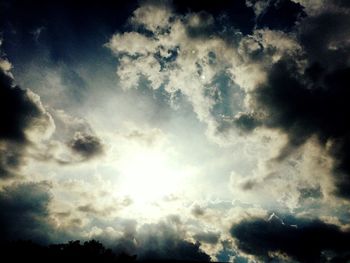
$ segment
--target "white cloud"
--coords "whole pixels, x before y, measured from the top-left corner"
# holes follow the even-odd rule
[[[320,176],[316,171],[320,161],[319,156],[321,150],[316,145],[313,149],[309,144],[292,156],[288,161],[272,164],[272,160],[287,143],[287,137],[281,133],[260,128],[254,131],[250,136],[239,137],[238,132],[231,128],[234,118],[245,111],[259,110],[258,114],[264,114],[260,109],[256,109],[255,100],[250,96],[252,92],[265,82],[270,68],[284,56],[298,57],[299,71],[304,71],[306,62],[303,57],[304,51],[298,42],[295,34],[266,29],[255,30],[251,35],[243,36],[233,36],[238,44],[233,44],[216,34],[207,34],[203,32],[215,22],[211,16],[207,23],[201,23],[202,15],[194,13],[183,16],[172,14],[172,20],[167,22],[167,31],[158,30],[147,17],[146,13],[138,17],[137,23],[145,25],[155,35],[144,41],[146,49],[137,52],[133,45],[129,48],[123,45],[124,41],[133,41],[129,38],[135,35],[135,41],[140,38],[139,33],[132,35],[136,32],[119,33],[112,37],[108,45],[118,56],[120,63],[117,72],[122,80],[123,88],[137,87],[140,75],[145,76],[151,83],[152,89],[157,89],[162,84],[169,94],[179,91],[189,100],[199,121],[207,125],[207,137],[222,146],[236,147],[246,162],[242,165],[238,165],[236,170],[232,173],[233,195],[238,199],[259,204],[263,206],[269,203],[292,210],[300,206],[300,189],[303,185],[310,188],[320,188],[325,198],[331,191],[330,185],[325,176]],[[225,73],[233,82],[237,84],[243,95],[240,99],[244,102],[240,110],[227,116],[218,116],[213,113],[213,108],[223,102],[220,98],[220,91],[214,83],[215,77]],[[330,173],[329,158],[324,157],[325,161],[322,170]],[[203,34],[197,37],[190,34],[189,29],[196,28]],[[319,178],[318,184],[314,185],[314,181],[309,178]],[[228,129],[221,128],[223,124],[228,124]],[[254,188],[249,194],[248,188]],[[138,52],[138,57],[133,57]],[[300,161],[298,155],[302,156]],[[229,86],[229,90],[234,88]],[[247,189],[242,191],[242,187]]]
[[[291,212],[300,207],[304,207],[306,203],[310,204],[319,202],[321,200],[330,205],[337,202],[333,198],[332,191],[334,191],[333,184],[331,181],[332,161],[325,149],[320,148],[316,140],[310,140],[304,147],[295,152],[284,162],[277,162],[272,160],[273,154],[269,153],[259,161],[259,165],[253,170],[251,174],[246,175],[233,172],[231,176],[232,194],[237,197],[240,201],[262,205],[267,204],[272,207],[286,209]],[[312,191],[321,196],[309,197],[303,196],[303,190]],[[284,143],[283,140],[280,146],[276,145],[271,147],[279,150]]]
[[[107,45],[114,52],[118,55],[120,53],[126,53],[129,55],[134,56],[139,54],[142,55],[146,55],[150,53],[154,53],[156,46],[155,39],[150,38],[136,32],[129,32],[121,34],[115,34]]]
[[[170,31],[162,32],[156,31],[153,21],[148,17],[152,17],[152,13],[144,13],[144,6],[134,12],[135,16],[138,17],[137,22],[145,24],[155,35],[151,38],[132,32],[114,35],[107,45],[110,48],[118,55],[120,63],[118,67],[117,72],[123,88],[136,87],[141,75],[145,76],[151,83],[151,85],[155,90],[164,84],[166,92],[173,93],[180,90],[190,100],[199,119],[215,129],[214,118],[210,113],[211,109],[215,103],[213,99],[206,95],[207,90],[211,90],[215,89],[212,83],[215,76],[222,73],[227,65],[231,65],[236,55],[234,50],[228,47],[225,41],[217,37],[204,40],[191,38],[188,34],[187,29],[187,25],[194,27],[199,26],[200,18],[198,14],[192,14],[185,17],[174,17],[172,22],[166,23]],[[139,53],[138,57],[131,57]]]
[[[151,31],[158,31],[167,28],[169,20],[172,15],[170,7],[171,6],[153,4],[149,3],[141,6],[141,7],[134,11],[133,17],[130,20],[132,24],[138,25],[142,25],[144,26]]]
[[[6,59],[4,59],[0,58],[0,69],[1,69],[5,72],[9,72],[11,70],[12,66],[12,64]]]
[[[216,22],[210,14],[193,13],[182,16],[171,13],[170,9],[146,4],[135,11],[131,23],[142,24],[155,35],[149,37],[136,32],[128,32],[115,34],[106,45],[118,56],[120,64],[117,69],[117,74],[120,79],[120,85],[125,89],[137,87],[141,76],[145,77],[150,81],[152,89],[158,89],[162,84],[169,95],[179,91],[186,96],[191,103],[194,111],[200,121],[207,124],[207,133],[210,138],[217,142],[221,140],[227,142],[218,130],[223,121],[233,119],[239,111],[233,112],[228,116],[221,116],[213,114],[214,106],[220,103],[216,95],[221,92],[214,83],[215,78],[226,74],[234,83],[238,84],[244,97],[240,99],[245,101],[241,110],[248,111],[252,107],[249,92],[266,81],[266,76],[270,67],[280,59],[283,55],[288,54],[293,56],[302,54],[301,48],[292,34],[269,30],[255,30],[251,36],[231,36],[239,42],[238,47],[216,34],[209,34],[205,33]],[[167,30],[161,32],[157,23],[161,20],[152,17],[153,13],[144,11],[153,8],[163,11],[162,19]],[[201,36],[191,36],[191,30],[197,30]],[[172,20],[164,19],[171,16]],[[231,90],[233,87],[224,87]],[[259,60],[253,58],[259,56]],[[227,98],[233,101],[235,98]]]
[[[41,141],[50,139],[55,130],[55,124],[53,119],[51,115],[43,105],[40,99],[40,96],[31,91],[32,90],[27,90],[27,94],[30,99],[35,103],[38,108],[40,112],[40,114],[38,118],[34,118],[28,130],[25,131],[28,138],[30,140],[33,142],[41,142]]]

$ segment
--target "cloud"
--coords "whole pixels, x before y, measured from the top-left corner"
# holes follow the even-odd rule
[[[124,220],[120,217],[118,223],[121,227],[121,230],[114,230],[110,227],[100,231],[98,234],[90,237],[97,239],[103,240],[118,254],[121,252],[126,252],[130,254],[137,255],[138,260],[169,260],[196,261],[206,262],[210,261],[210,256],[203,251],[199,242],[194,243],[188,240],[189,239],[185,224],[180,219],[178,216],[168,216],[157,222],[153,223],[141,223],[135,220]],[[110,234],[117,231],[118,235],[115,234],[111,235]]]
[[[1,118],[0,116],[1,123],[0,134],[0,138],[18,142],[21,143],[25,143],[29,140],[26,131],[34,126],[42,123],[40,118],[44,118],[48,122],[50,121],[47,114],[39,103],[38,98],[31,91],[23,89],[14,85],[12,77],[8,72],[1,70],[0,73],[0,90],[1,106],[0,110]]]
[[[200,206],[197,204],[196,205],[195,204],[191,210],[191,213],[196,217],[200,217],[204,215],[205,215],[205,209],[204,209]]]
[[[110,41],[107,45],[109,47],[117,54],[124,53],[128,54],[132,56],[141,55],[146,55],[151,52],[153,52],[156,47],[155,39],[146,36],[136,32],[126,32],[128,33],[114,35]]]
[[[197,13],[180,14],[175,11],[177,7],[175,2],[173,9],[166,5],[151,5],[146,2],[135,10],[131,23],[142,24],[149,29],[150,33],[134,29],[128,32],[114,34],[106,45],[112,50],[117,57],[119,62],[117,73],[122,89],[139,88],[145,83],[155,90],[162,89],[170,95],[170,105],[176,105],[175,99],[177,93],[184,95],[190,102],[199,120],[207,125],[207,135],[216,142],[226,144],[230,142],[224,137],[234,132],[234,123],[244,128],[248,126],[241,122],[250,123],[250,131],[261,124],[255,118],[242,114],[250,109],[250,91],[265,82],[271,66],[287,54],[294,56],[303,53],[295,35],[276,30],[264,29],[256,29],[249,35],[244,35],[236,29],[229,27],[233,23],[214,16],[205,10]],[[144,12],[147,8],[165,9],[171,19],[166,20],[166,30],[158,30],[152,21],[151,13]],[[287,2],[292,5],[301,8],[299,4]]]
[[[9,178],[21,174],[21,169],[26,163],[29,158],[33,158],[38,161],[46,161],[53,160],[61,164],[75,163],[91,159],[103,153],[103,145],[99,138],[93,135],[93,132],[89,124],[84,120],[73,117],[61,110],[52,109],[53,117],[47,110],[42,103],[40,97],[35,93],[28,89],[24,89],[15,84],[15,81],[10,71],[12,67],[10,63],[5,58],[1,58],[0,79],[0,119],[1,123],[0,130],[0,177],[5,178]],[[66,140],[70,136],[74,136],[67,148],[61,141]],[[69,156],[69,150],[80,157]]]
[[[69,142],[69,146],[71,150],[75,153],[79,154],[84,160],[87,160],[93,158],[102,154],[103,152],[103,145],[99,138],[93,135],[84,133],[76,132],[73,139]]]
[[[347,109],[322,109],[323,102],[334,101],[339,94],[334,94],[333,100],[327,92],[334,85],[334,81],[314,81],[311,76],[317,74],[317,68],[313,69],[314,59],[326,57],[333,61],[328,49],[329,43],[342,43],[336,50],[344,50],[337,55],[345,55],[342,31],[347,36],[346,12],[342,12],[327,30],[327,38],[316,40],[324,46],[317,56],[311,53],[316,51],[317,42],[306,39],[313,33],[320,32],[316,16],[305,17],[302,6],[289,1],[270,1],[260,15],[264,16],[264,12],[273,12],[277,18],[289,8],[293,9],[282,28],[277,28],[272,25],[262,28],[258,26],[248,36],[232,29],[230,39],[221,31],[219,24],[224,23],[229,26],[230,22],[221,20],[206,11],[183,14],[176,13],[176,4],[171,8],[165,7],[171,18],[167,22],[166,30],[160,30],[150,26],[147,32],[134,28],[129,32],[114,34],[107,45],[115,54],[120,64],[116,70],[124,89],[141,88],[145,83],[155,90],[163,90],[169,94],[181,93],[191,104],[199,120],[207,125],[207,137],[225,147],[242,141],[247,150],[246,157],[257,161],[248,169],[244,168],[241,176],[244,180],[232,176],[235,186],[239,185],[241,192],[255,191],[264,192],[263,203],[283,204],[292,210],[302,204],[301,185],[311,189],[320,189],[319,199],[327,198],[330,191],[334,191],[329,181],[316,173],[329,174],[331,163],[337,159],[324,155],[339,156],[332,153],[333,149],[341,153],[345,150],[333,146],[342,144],[343,138],[336,139],[330,134],[325,136],[320,123],[331,111],[338,112],[345,118]],[[345,196],[347,191],[346,176],[339,174],[335,178],[338,196]],[[321,158],[307,151],[311,148],[305,144],[311,142],[320,147]],[[146,48],[125,45],[133,38],[140,40]],[[148,21],[145,14],[136,21],[147,27]],[[343,24],[340,30],[330,31],[339,23]],[[314,156],[313,162],[306,155]],[[337,41],[325,40],[334,37]],[[146,8],[147,2],[139,8]],[[342,118],[339,124],[347,122]],[[323,62],[329,68],[330,63]],[[332,75],[332,69],[326,73]],[[334,163],[333,167],[342,166]],[[273,196],[267,197],[273,191]]]
[[[290,155],[292,151],[306,143],[312,136],[316,135],[320,144],[327,148],[329,152],[334,159],[334,173],[339,195],[346,197],[349,192],[349,177],[350,169],[347,165],[350,153],[349,148],[349,128],[346,121],[349,113],[347,103],[350,98],[350,94],[347,90],[346,85],[349,81],[349,68],[345,67],[323,73],[319,77],[320,79],[316,82],[312,81],[310,74],[317,69],[311,66],[306,70],[305,74],[297,75],[298,70],[294,60],[290,58],[285,58],[273,66],[269,74],[268,82],[254,91],[253,96],[256,101],[255,109],[265,109],[266,116],[251,119],[251,115],[242,115],[239,119],[239,124],[244,124],[246,129],[252,129],[258,122],[269,128],[276,128],[281,130],[288,135],[288,144],[282,148],[277,160],[283,160]],[[250,122],[243,122],[244,118],[250,120]]]
[[[63,107],[65,111],[51,109],[56,126],[56,132],[42,153],[43,158],[29,161],[28,174],[36,178],[50,177],[57,184],[55,204],[57,224],[80,237],[108,236],[133,249],[143,257],[191,259],[209,259],[203,250],[211,255],[220,245],[220,238],[228,239],[227,220],[234,214],[245,214],[250,209],[265,211],[266,207],[296,210],[301,213],[331,213],[340,208],[322,210],[329,186],[324,177],[333,167],[338,194],[344,197],[349,193],[349,145],[346,103],[349,95],[342,83],[348,83],[348,15],[344,10],[346,3],[338,1],[328,10],[321,7],[313,14],[308,7],[304,9],[309,16],[304,18],[302,7],[289,1],[249,1],[255,5],[248,8],[243,1],[219,1],[212,3],[174,3],[150,1],[142,3],[130,17],[125,27],[119,27],[106,46],[114,53],[116,60],[90,56],[95,45],[102,50],[100,40],[90,35],[76,35],[75,30],[83,27],[68,26],[79,40],[89,38],[81,53],[74,40],[62,37],[56,45],[55,60],[65,63],[64,52],[74,63],[66,63],[62,81],[44,72],[43,87],[38,89],[44,101],[54,107]],[[155,148],[165,157],[171,151],[167,168],[186,167],[185,180],[179,185],[180,191],[148,207],[160,211],[151,215],[147,207],[139,212],[136,201],[122,210],[119,201],[123,199],[122,182],[126,178],[121,165],[125,162],[131,168],[133,151],[145,155],[140,150]],[[17,109],[20,113],[15,128],[20,133],[9,133],[13,139],[0,133],[0,173],[9,175],[19,173],[32,149],[36,144],[52,126],[39,97],[27,90],[22,90],[11,82],[5,90],[25,100]],[[195,225],[188,234],[178,220],[142,225],[150,215],[156,219],[168,211],[184,212],[189,225]],[[124,216],[137,217],[138,225],[121,232],[117,226]],[[101,61],[116,70],[119,81],[116,88],[112,76],[97,61]],[[75,192],[65,185],[70,179],[83,182]],[[50,22],[39,38],[40,43],[54,31]],[[74,113],[81,114],[92,123],[98,132],[94,132],[85,120],[73,117]],[[123,121],[138,123],[137,129],[124,130]],[[22,65],[15,75],[20,75],[23,68],[31,77],[37,71]],[[109,154],[104,162],[88,163],[103,153]],[[5,59],[0,65],[6,75],[12,66]],[[50,163],[50,159],[62,164],[88,162],[83,165],[61,166]],[[207,136],[224,147],[212,144],[202,133],[207,128]],[[35,69],[46,68],[46,63],[42,64],[34,60]],[[126,14],[113,10],[118,21]],[[311,140],[319,151],[310,150]],[[98,103],[101,107],[93,108],[91,102]],[[186,109],[179,109],[180,103],[186,104]],[[108,35],[102,28],[97,34]],[[95,12],[91,11],[88,16],[95,18]],[[164,106],[165,102],[171,104],[173,109]],[[131,182],[129,189],[134,189],[135,182]],[[229,186],[239,191],[229,192]],[[287,9],[292,11],[288,17],[285,13]],[[255,26],[253,8],[257,16]],[[235,253],[229,250],[226,254],[231,256]],[[0,114],[11,114],[7,109]],[[190,205],[201,200],[200,205]],[[282,257],[282,252],[272,252]],[[238,201],[233,205],[232,196]],[[74,25],[82,19],[74,19]],[[59,35],[65,35],[64,27]],[[201,123],[193,119],[195,114]]]
[[[294,2],[290,0],[274,0],[272,1],[249,1],[249,4],[252,5],[254,9],[257,16],[256,19],[256,23],[258,28],[267,28],[277,30],[289,31],[293,29],[297,22],[307,14],[303,11],[304,7],[300,4]]]
[[[200,243],[194,243],[184,240],[184,236],[182,236],[181,224],[176,220],[171,220],[167,222],[161,222],[157,224],[146,224],[141,227],[136,240],[138,245],[139,253],[141,259],[168,259],[181,260],[204,261],[210,261],[210,257],[200,249]]]
[[[158,128],[147,129],[145,128],[130,127],[129,131],[125,134],[122,135],[126,140],[148,146],[154,146],[166,140],[166,136],[162,130]]]
[[[200,242],[202,242],[210,244],[217,244],[219,242],[220,234],[221,233],[211,232],[202,232],[194,235],[194,239]]]
[[[326,150],[333,160],[333,168],[334,182],[337,188],[335,192],[338,196],[349,198],[350,188],[350,169],[349,165],[350,155],[350,140],[349,136],[350,128],[347,119],[350,112],[347,105],[350,98],[350,94],[346,86],[349,81],[350,66],[348,61],[350,46],[348,41],[350,16],[340,5],[337,10],[324,10],[316,15],[303,19],[297,29],[297,39],[300,46],[296,54],[283,53],[273,62],[267,72],[266,81],[257,85],[257,87],[249,92],[249,106],[250,110],[236,117],[235,122],[236,126],[244,131],[251,131],[259,127],[280,130],[288,136],[288,142],[281,150],[275,161],[284,161],[289,158],[294,151],[301,148],[305,143],[313,138],[317,138],[317,143]],[[339,57],[346,58],[339,61]],[[287,46],[283,49],[290,50]],[[266,41],[271,42],[271,38]]]
[[[37,183],[16,183],[3,188],[0,192],[0,207],[1,211],[0,220],[1,224],[0,239],[3,241],[22,239],[26,239],[35,241],[41,243],[49,242],[50,236],[54,234],[54,229],[50,222],[49,215],[49,206],[52,196],[50,192],[51,185],[46,182],[39,182]]]
[[[155,32],[166,29],[168,25],[169,20],[172,14],[170,5],[166,5],[164,1],[148,1],[139,8],[134,12],[130,22],[135,25],[140,25],[153,32]],[[151,12],[152,16],[149,15]]]
[[[223,110],[219,110],[222,100],[227,104],[225,114],[231,114],[232,110],[237,110],[238,106],[233,106],[230,100],[225,101],[224,93],[230,93],[230,86],[235,84],[230,79],[226,70],[239,57],[236,51],[215,31],[216,21],[213,16],[205,12],[180,15],[170,11],[167,5],[156,6],[146,3],[136,10],[130,22],[136,25],[143,25],[152,33],[147,33],[135,29],[134,31],[114,34],[106,45],[112,50],[118,59],[119,63],[117,70],[120,85],[123,89],[138,88],[145,84],[154,90],[163,89],[170,96],[170,104],[176,107],[177,93],[183,95],[190,101],[199,120],[207,124],[212,134],[217,127],[217,122],[221,121]],[[165,17],[171,16],[164,25],[167,30],[159,30],[159,25],[154,20],[151,12],[144,12],[150,8],[168,12]],[[232,92],[237,98],[242,95],[237,90]],[[236,37],[232,31],[232,40]]]
[[[342,11],[350,8],[348,1],[344,0],[292,0],[293,2],[301,4],[305,9],[304,9],[308,15],[313,16],[317,15],[326,11],[326,12],[331,11]]]
[[[50,137],[54,130],[55,126],[52,117],[43,106],[38,95],[27,89],[23,89],[15,84],[12,76],[10,72],[11,66],[8,61],[1,58],[0,60],[7,63],[2,63],[0,70],[0,154],[0,177],[5,178],[15,175],[23,164],[25,155],[26,148],[33,143],[37,143]]]
[[[192,2],[174,1],[173,3],[175,11],[180,14],[195,13],[203,12],[212,14],[215,17],[222,19],[222,23],[218,24],[215,28],[217,32],[221,31],[225,27],[228,38],[230,34],[229,29],[232,28],[241,32],[244,34],[250,34],[254,27],[254,12],[250,5],[247,5],[245,0],[237,0],[233,1],[225,0],[219,0],[214,3],[209,1],[207,2],[202,2],[190,1]]]
[[[330,175],[332,168],[332,161],[327,153],[325,149],[320,148],[315,137],[299,148],[294,150],[284,161],[278,161],[273,157],[279,155],[278,151],[287,142],[283,141],[275,148],[275,154],[270,154],[263,160],[259,160],[258,166],[248,175],[235,172],[231,174],[232,191],[235,196],[239,196],[239,200],[251,203],[260,204],[271,209],[288,209],[289,211],[309,209],[308,206],[313,202],[324,202],[324,208],[329,201],[333,207],[338,201],[334,201],[334,184]],[[267,143],[271,146],[271,141]],[[321,209],[321,213],[326,211]]]
[[[81,212],[86,213],[98,214],[100,212],[97,209],[90,204],[88,204],[80,206],[76,209]]]
[[[286,256],[301,262],[319,262],[323,260],[329,261],[340,258],[349,259],[350,255],[347,245],[350,240],[350,232],[341,230],[338,226],[326,223],[316,219],[307,219],[297,218],[287,215],[283,221],[274,214],[268,220],[257,218],[252,218],[244,220],[237,224],[232,226],[231,231],[232,236],[237,240],[239,248],[249,254],[257,255],[261,260],[280,259],[286,258]]]

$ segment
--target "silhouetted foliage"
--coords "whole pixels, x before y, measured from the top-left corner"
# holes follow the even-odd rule
[[[70,241],[65,244],[56,244],[47,246],[43,246],[32,242],[33,241],[22,241],[10,242],[1,244],[1,257],[9,260],[9,262],[96,262],[107,263],[128,262],[132,262],[136,261],[136,255],[129,255],[124,252],[118,255],[114,254],[111,249],[106,249],[101,243],[95,240],[86,241],[82,245],[79,239],[75,241]]]
[[[6,259],[6,262],[28,262],[41,263],[56,262],[65,263],[69,262],[96,263],[94,262],[103,263],[126,263],[137,262],[137,261],[146,263],[151,262],[183,263],[202,262],[207,262],[204,260],[199,259],[189,260],[181,260],[171,259],[165,260],[158,258],[150,258],[141,260],[137,260],[137,255],[130,255],[125,252],[115,253],[110,249],[105,248],[100,241],[92,240],[82,243],[78,240],[67,242],[69,243],[47,245],[47,246],[38,244],[31,241],[22,241],[4,242],[0,243],[0,255],[2,259]]]

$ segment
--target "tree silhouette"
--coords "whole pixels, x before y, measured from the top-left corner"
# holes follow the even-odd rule
[[[1,258],[5,258],[9,260],[9,262],[61,262],[81,262],[85,263],[94,262],[109,263],[128,262],[132,262],[136,261],[136,255],[131,256],[124,252],[118,255],[114,254],[111,249],[106,249],[99,241],[93,240],[87,241],[82,244],[78,239],[64,244],[55,244],[47,246],[43,246],[32,242],[33,241],[19,241],[4,243],[2,243],[0,252]]]
[[[1,242],[0,240],[0,257],[3,262],[19,262],[50,263],[54,262],[55,263],[79,263],[131,263],[137,261],[137,256],[122,252],[116,254],[110,249],[105,248],[99,241],[94,240],[86,241],[82,244],[80,240],[69,241],[68,243],[52,244],[47,246],[38,244],[27,240],[19,240],[21,241]],[[141,259],[140,261],[145,263],[150,262],[182,263],[187,262],[187,263],[196,262],[206,262],[206,260],[189,258],[181,260],[177,259],[172,259],[171,254],[172,253],[169,249],[169,259],[165,260],[157,256]]]

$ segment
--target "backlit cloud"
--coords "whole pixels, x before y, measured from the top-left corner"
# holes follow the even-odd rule
[[[350,62],[350,5],[344,0],[248,0],[203,2],[167,1],[60,1],[23,3],[2,0],[0,6],[0,176],[1,242],[27,238],[43,244],[81,240],[97,239],[117,253],[126,252],[141,260],[164,259],[198,261],[263,262],[316,262],[320,261],[341,262],[349,260],[350,184],[350,133],[348,117]]]

